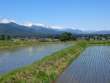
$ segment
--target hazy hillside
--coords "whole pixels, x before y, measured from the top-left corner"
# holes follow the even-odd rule
[[[38,38],[42,37],[57,36],[64,32],[71,32],[73,34],[79,34],[77,35],[84,34],[110,34],[110,31],[94,31],[90,32],[90,33],[79,30],[69,29],[63,29],[57,30],[59,29],[53,29],[50,27],[41,26],[33,25],[29,27],[27,26],[17,24],[13,22],[9,22],[11,23],[0,23],[0,35],[7,35],[11,36],[24,37],[34,37]]]
[[[28,27],[21,25],[19,25],[15,23],[10,22],[12,23],[5,23],[7,24],[1,23],[0,24],[0,35],[8,35],[12,36],[25,37],[46,37],[50,35],[56,35],[60,34],[60,31],[56,30],[43,27],[37,26]]]

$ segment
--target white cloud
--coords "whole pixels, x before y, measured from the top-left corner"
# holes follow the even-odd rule
[[[33,25],[38,26],[49,28],[47,27],[50,27],[44,24],[38,23],[27,22],[23,24],[21,24],[28,27],[32,27]]]
[[[44,27],[46,27],[47,29],[48,26],[44,24],[38,23],[34,23],[33,25]]]
[[[22,24],[19,24],[25,26],[26,26],[30,28],[34,25],[37,26],[45,27],[46,28],[59,29],[59,30],[64,29],[64,27],[58,26],[54,25],[56,26],[42,24],[40,23],[34,23],[30,21],[28,21]],[[16,21],[11,19],[4,18],[0,18],[0,23],[8,23],[12,22],[16,23]]]
[[[7,23],[14,22],[15,24],[15,20],[5,18],[1,18],[3,19],[0,19],[0,23]]]
[[[56,26],[51,26],[52,29],[64,29],[64,27]]]
[[[30,27],[34,24],[31,22],[27,22],[22,25],[29,27]]]

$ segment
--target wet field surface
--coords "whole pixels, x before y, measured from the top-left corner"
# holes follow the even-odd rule
[[[4,50],[0,50],[0,74],[3,74],[11,71],[18,68],[23,67],[27,65],[29,65],[36,61],[40,60],[41,59],[46,56],[51,55],[51,54],[60,50],[68,47],[72,45],[73,44],[68,42],[66,43],[51,43],[35,45],[36,46],[25,47],[10,49]]]
[[[57,83],[110,83],[110,46],[92,46],[90,47],[89,47],[81,54],[79,58],[78,58],[74,61],[73,62],[62,74],[58,79],[56,82]]]

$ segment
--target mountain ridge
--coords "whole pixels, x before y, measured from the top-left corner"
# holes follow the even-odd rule
[[[57,29],[54,29],[50,27],[41,26],[39,25],[40,26],[34,25],[30,26],[30,27],[22,25],[16,24],[18,23],[10,22],[8,23],[0,23],[0,35],[7,35],[11,36],[26,37],[34,37],[38,38],[42,37],[57,36],[64,32],[69,32],[73,34],[79,34],[77,35],[84,34],[110,34],[110,33],[109,29],[107,32],[106,30],[100,31],[95,31],[89,32],[83,31],[76,29],[70,29],[72,28],[66,29],[59,29],[61,30]]]

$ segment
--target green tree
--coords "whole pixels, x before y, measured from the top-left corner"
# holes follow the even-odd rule
[[[11,36],[7,35],[6,39],[9,40],[11,39]]]
[[[0,35],[0,40],[10,40],[12,38],[8,35]]]
[[[5,40],[5,35],[1,35],[0,38],[0,40]]]
[[[65,32],[60,35],[60,40],[63,41],[71,40],[72,38],[72,34],[68,32]]]

